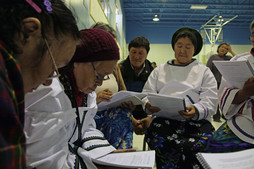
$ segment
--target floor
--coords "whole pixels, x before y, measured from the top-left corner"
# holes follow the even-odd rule
[[[134,132],[133,147],[138,151],[144,150],[143,149],[143,145],[144,135],[136,135]],[[218,129],[220,126],[221,125],[224,123],[224,119],[223,118],[221,122],[218,122],[212,121],[212,123],[215,129]],[[148,150],[148,147],[146,143],[146,150]],[[155,167],[152,169],[156,169],[156,165]]]

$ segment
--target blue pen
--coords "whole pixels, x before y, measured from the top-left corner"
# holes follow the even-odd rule
[[[194,102],[190,96],[188,95],[185,96],[190,100],[190,101],[193,105],[194,103]],[[191,119],[187,119],[187,121],[191,121]],[[186,110],[186,112],[187,112],[187,111]]]
[[[183,99],[184,111],[187,112],[186,106],[185,99]]]
[[[194,103],[194,102],[190,96],[188,95],[185,96],[190,100],[190,101],[193,105]]]

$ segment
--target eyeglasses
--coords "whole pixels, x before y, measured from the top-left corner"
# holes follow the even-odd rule
[[[110,78],[107,74],[105,79],[104,77],[102,78],[100,78],[97,72],[93,63],[92,61],[91,63],[96,76],[96,79],[94,81],[97,83],[103,81],[111,79]]]
[[[45,43],[47,47],[47,49],[52,60],[56,73],[57,74],[52,75],[49,77],[48,78],[49,80],[55,78],[60,77],[61,76],[56,65],[55,60],[52,54],[48,44],[48,41],[44,38]]]
[[[254,41],[254,36],[250,36],[249,39],[249,40]]]

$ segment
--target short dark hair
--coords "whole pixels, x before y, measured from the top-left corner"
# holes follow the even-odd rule
[[[116,32],[109,24],[101,22],[98,22],[96,23],[90,27],[92,28],[96,28],[104,30],[111,34],[114,38],[118,37],[116,36]]]
[[[72,13],[61,0],[49,0],[51,4],[52,12],[47,11],[46,7],[44,4],[43,0],[33,0],[33,2],[42,10],[40,14],[29,4],[24,0],[1,0],[0,3],[0,39],[3,40],[7,47],[15,53],[18,53],[18,48],[14,42],[14,38],[15,34],[23,34],[25,38],[27,37],[26,33],[21,31],[21,26],[22,20],[28,17],[34,17],[40,20],[42,24],[42,36],[45,36],[46,31],[52,26],[53,26],[55,36],[58,37],[62,34],[72,34],[73,38],[78,40],[80,38],[79,31],[77,26],[76,21]]]
[[[147,53],[147,55],[150,49],[150,44],[148,40],[149,39],[144,38],[146,37],[140,36],[138,37],[137,37],[131,40],[131,41],[128,46],[128,48],[129,52],[131,47],[137,47],[135,48],[140,47],[144,47],[146,49]]]
[[[230,45],[230,44],[226,42],[222,42],[222,44],[221,42],[217,49],[217,54],[219,52],[219,48],[223,45],[231,46]],[[227,54],[226,52],[225,55]]]

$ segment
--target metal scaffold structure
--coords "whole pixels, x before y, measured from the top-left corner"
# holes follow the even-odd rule
[[[219,40],[223,41],[223,34],[222,27],[237,17],[239,16],[237,15],[233,17],[228,19],[224,18],[220,15],[215,15],[208,21],[203,25],[200,27],[201,31],[201,36],[202,34],[203,39],[206,39],[206,35],[211,44],[213,45],[215,44],[217,40]]]

